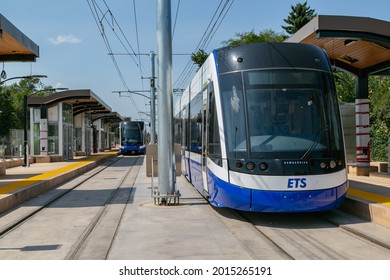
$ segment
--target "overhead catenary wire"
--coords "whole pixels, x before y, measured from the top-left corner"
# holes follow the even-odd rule
[[[129,55],[134,64],[138,67],[142,80],[146,72],[141,62],[140,55],[140,46],[138,13],[136,0],[132,0],[132,4],[134,13],[135,30],[136,38],[136,48],[133,48],[116,19],[106,0],[100,0],[100,5],[98,4],[99,0],[87,0],[96,23],[112,60],[115,68],[123,85],[126,90],[130,91],[123,74],[115,56],[120,54],[114,53],[112,45],[107,34],[108,30],[114,34],[122,46],[124,50],[123,54]],[[234,0],[220,0],[202,36],[193,53],[195,53],[200,49],[204,49],[208,47],[234,2]],[[174,84],[174,87],[182,88],[188,84],[188,81],[193,74],[196,67],[190,58]],[[174,18],[173,35],[175,34],[178,27],[179,17],[179,12],[182,12],[181,7],[181,0],[177,0],[176,12]],[[137,106],[133,99],[132,100],[134,105]]]
[[[111,25],[110,24],[106,18],[106,21],[109,25],[111,28],[112,31],[117,38],[120,43],[126,51],[128,54],[132,54],[136,57],[138,57],[134,49],[127,38],[112,12],[105,0],[103,0],[107,10],[109,11],[112,18],[112,22],[113,22]],[[116,25],[120,32],[120,33],[131,50],[132,51],[129,51],[126,45],[120,37],[116,31],[115,26]],[[134,57],[131,56],[132,59],[136,65],[136,66],[140,68],[141,72],[141,77],[142,75],[142,69],[141,71],[142,65],[137,62]]]
[[[105,29],[104,22],[108,25],[110,29],[114,34],[122,46],[135,64],[140,70],[141,78],[143,74],[142,65],[140,62],[139,56],[135,51],[126,37],[123,31],[105,0],[103,0],[106,10],[104,11],[95,0],[87,0],[89,6],[93,16],[96,24],[105,44],[111,59],[122,83],[124,87],[127,91],[130,91],[122,72],[116,59]],[[138,113],[141,111],[138,107],[132,96],[128,96]],[[124,39],[121,39],[120,35],[117,33],[116,28],[119,30],[121,35]],[[137,37],[137,45],[139,51],[139,40]],[[135,10],[135,1],[133,6]],[[138,58],[138,63],[136,59],[136,58]],[[136,17],[136,10],[135,15]]]
[[[209,44],[215,35],[221,24],[224,19],[229,11],[235,0],[221,0],[218,5],[210,21],[193,53],[196,53],[198,50],[207,48]],[[188,81],[195,69],[195,65],[193,63],[191,59],[189,60],[181,73],[173,85],[178,88],[182,88],[188,84]]]
[[[98,13],[97,8],[99,8],[95,5],[93,5],[93,9],[88,0],[88,3],[90,7],[94,17],[96,23],[101,35],[104,42],[106,46],[108,51],[112,53],[112,49],[104,29],[104,25],[102,24],[102,20],[98,18]],[[117,62],[114,56],[110,56],[117,71],[119,75],[120,79],[125,87],[127,88],[127,86],[126,82],[124,78]],[[106,13],[102,13],[104,18]],[[91,1],[95,4],[96,4],[94,0]],[[95,9],[95,14],[94,12]]]
[[[175,83],[175,87],[181,88],[182,87],[186,84],[186,82],[191,74],[192,74],[195,67],[191,59],[189,59],[184,69],[180,75],[177,79]],[[200,48],[200,46],[202,42],[208,31],[208,30],[212,23],[221,5],[224,0],[221,0],[215,11],[213,16],[210,21],[201,38],[199,42],[194,51],[195,54]]]
[[[133,0],[133,8],[134,14],[135,28],[136,34],[137,48],[138,54],[140,53],[140,44],[138,28],[137,12],[136,5],[136,0]],[[140,55],[139,55],[135,54],[138,58],[138,62],[140,74],[140,75],[142,79],[143,74],[141,66],[142,65]]]
[[[181,1],[179,0],[178,1],[176,9],[175,18],[173,27],[172,36],[172,42],[175,34],[175,33],[177,21],[179,12],[180,5]]]
[[[103,26],[101,21],[98,17],[98,14],[96,5],[93,5],[93,10],[88,0],[88,3],[90,7],[96,23],[104,42],[109,52],[112,52],[111,46],[105,33],[104,26]],[[116,61],[115,57],[111,56],[114,66],[116,69],[123,84],[127,86],[119,67],[118,63]],[[95,14],[94,12],[95,9]]]

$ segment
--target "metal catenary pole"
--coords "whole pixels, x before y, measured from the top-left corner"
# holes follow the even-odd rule
[[[150,54],[151,69],[150,88],[150,92],[151,112],[151,117],[150,115],[151,121],[151,144],[156,144],[156,119],[155,100],[155,55],[153,51],[151,51]]]
[[[172,80],[172,46],[171,23],[171,0],[157,0],[157,36],[158,78],[158,190],[161,195],[171,195],[175,192],[174,177],[173,177],[175,168],[173,158],[173,150],[172,125],[173,121]]]

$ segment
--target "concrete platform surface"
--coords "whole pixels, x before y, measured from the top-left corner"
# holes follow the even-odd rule
[[[72,160],[62,162],[44,163],[38,163],[32,164],[28,167],[18,167],[8,168],[5,175],[0,175],[0,213],[12,208],[23,202],[52,188],[97,166],[100,161],[108,157],[116,156],[116,152],[106,152],[87,157],[78,157]],[[390,176],[357,176],[349,173],[349,181],[350,187],[348,191],[347,197],[341,208],[346,211],[390,229]],[[136,184],[151,184],[151,178],[146,176],[146,162],[144,159],[144,165],[141,169],[142,171],[137,177]],[[187,205],[193,205],[197,203],[205,203],[199,196],[188,201],[182,201],[183,214],[196,208],[190,207]],[[188,182],[182,177],[178,177],[178,184],[186,185],[190,186]]]

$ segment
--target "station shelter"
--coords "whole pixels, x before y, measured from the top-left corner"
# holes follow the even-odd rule
[[[1,14],[0,15],[0,62],[35,62],[37,57],[39,57],[39,46],[35,43],[22,32],[14,25]]]
[[[326,51],[334,67],[350,73],[356,77],[356,97],[354,107],[351,112],[345,115],[354,114],[354,118],[353,137],[352,141],[346,141],[348,145],[354,144],[354,159],[355,163],[348,166],[353,168],[357,175],[367,175],[372,169],[370,165],[370,128],[369,117],[370,105],[368,83],[369,75],[390,75],[390,22],[366,17],[338,16],[318,15],[293,35],[285,41],[317,45]],[[390,155],[387,173],[390,173]],[[344,132],[348,132],[348,128],[344,127]]]
[[[124,119],[119,114],[115,112],[109,113],[101,113],[92,115],[92,121],[94,129],[93,132],[93,138],[96,144],[97,145],[93,145],[94,149],[94,152],[102,151],[107,149],[118,148],[119,136],[116,132],[119,126],[119,123]]]
[[[71,90],[56,92],[46,96],[35,96],[27,98],[27,104],[30,114],[30,136],[29,151],[31,156],[35,158],[37,162],[48,162],[69,160],[76,156],[88,155],[102,151],[111,149],[113,140],[112,128],[114,123],[121,121],[121,115],[111,111],[111,108],[94,93],[90,90],[86,89],[84,90]]]

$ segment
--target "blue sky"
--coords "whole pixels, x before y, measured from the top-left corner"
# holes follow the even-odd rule
[[[48,78],[42,80],[45,84],[55,87],[66,87],[70,89],[90,89],[102,99],[115,111],[122,115],[138,119],[147,117],[143,112],[149,112],[148,100],[140,96],[122,97],[112,91],[127,90],[149,90],[149,81],[140,77],[150,77],[150,64],[148,55],[132,56],[125,53],[134,53],[148,54],[152,51],[156,52],[156,0],[68,0],[64,1],[44,0],[0,0],[0,13],[4,16],[40,47],[40,56],[35,63],[4,63],[4,69],[9,77],[34,74],[47,74]],[[222,42],[233,37],[238,32],[253,31],[258,32],[267,29],[282,32],[283,19],[287,17],[293,5],[304,0],[229,0],[171,0],[172,12],[172,24],[175,28],[173,39],[173,77],[174,87],[185,88],[188,82],[184,79],[178,80],[190,59],[189,54],[195,51],[216,11],[221,2],[231,6],[219,27],[204,47],[207,52],[222,46]],[[309,0],[308,5],[322,15],[342,15],[370,17],[390,21],[390,0]],[[123,79],[121,79],[102,37],[90,7],[105,13],[104,30],[113,53],[121,55],[114,56]],[[125,48],[112,31],[112,27],[124,43]],[[107,13],[106,3],[113,16]],[[194,73],[187,73],[190,78]],[[175,15],[180,2],[177,16]]]

